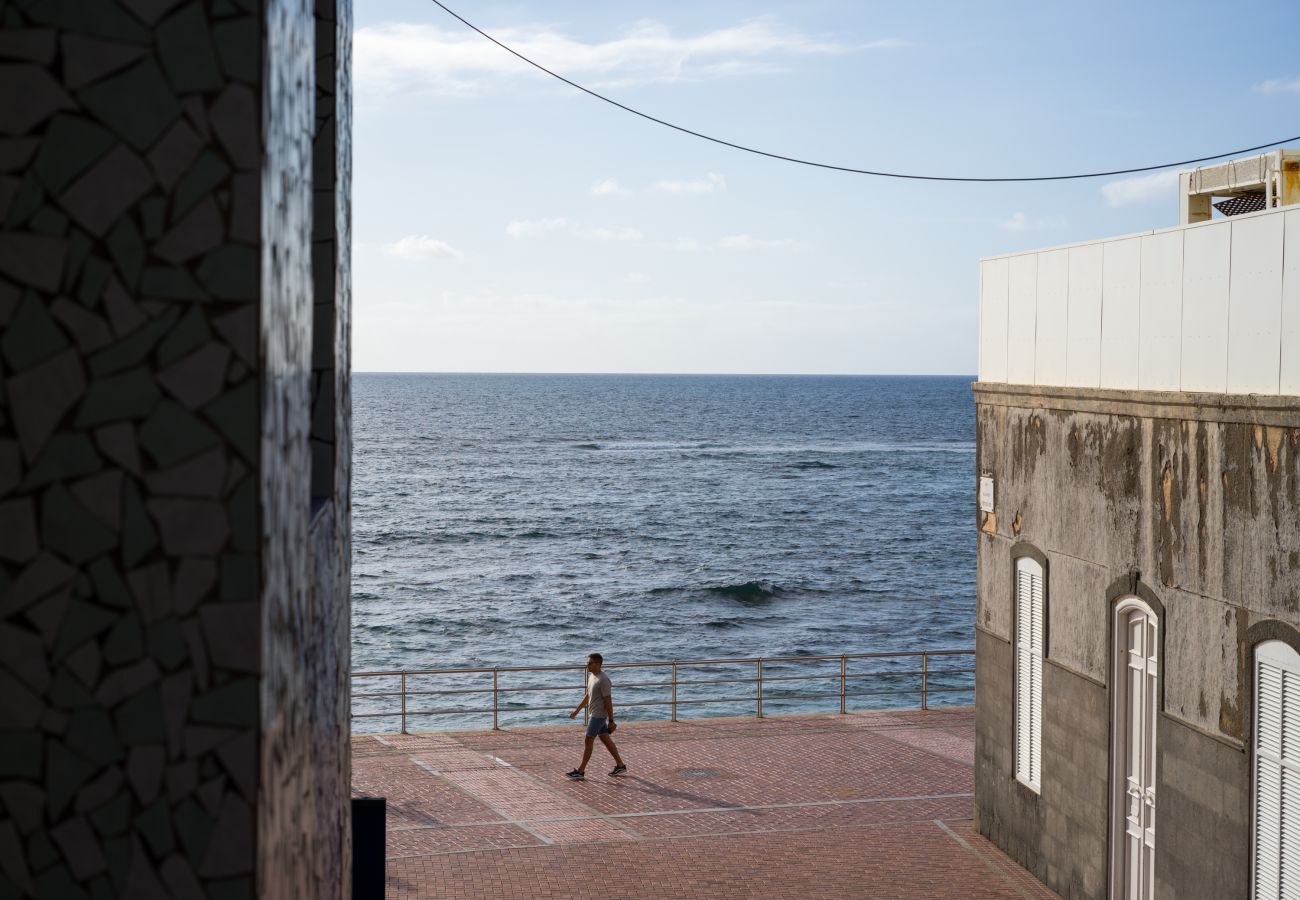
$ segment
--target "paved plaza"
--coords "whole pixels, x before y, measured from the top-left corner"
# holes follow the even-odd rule
[[[630,773],[610,779],[611,758],[598,743],[585,782],[569,782],[564,776],[581,758],[580,726],[353,736],[353,792],[387,798],[388,897],[395,898],[543,898],[557,900],[596,898],[1056,898],[972,829],[974,713],[966,709],[905,711],[621,724],[615,736]]]

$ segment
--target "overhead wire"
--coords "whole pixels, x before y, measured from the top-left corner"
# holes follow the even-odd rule
[[[980,183],[1041,182],[1090,179],[1142,173],[1187,166],[1243,155],[1293,142],[1300,141],[1300,135],[1250,147],[1197,158],[1161,164],[1076,174],[1002,177],[979,177],[928,175],[867,169],[826,163],[771,152],[740,144],[690,129],[659,118],[629,106],[582,85],[542,65],[509,46],[469,21],[439,0],[431,0],[435,5],[473,31],[532,67],[590,96],[641,118],[684,134],[743,152],[795,164],[840,172],[885,178],[924,181]]]

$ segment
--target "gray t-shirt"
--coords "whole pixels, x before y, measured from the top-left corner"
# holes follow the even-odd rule
[[[588,673],[587,686],[588,711],[591,718],[609,718],[611,691],[611,682],[607,675],[602,673]]]

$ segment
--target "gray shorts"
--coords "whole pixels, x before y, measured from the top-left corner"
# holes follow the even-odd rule
[[[585,735],[586,737],[593,738],[610,733],[608,725],[607,719],[602,717],[593,717],[588,720]]]

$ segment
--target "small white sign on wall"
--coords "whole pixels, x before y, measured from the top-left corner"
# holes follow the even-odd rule
[[[992,513],[994,510],[994,479],[990,476],[981,476],[979,480],[979,507],[982,512]]]

